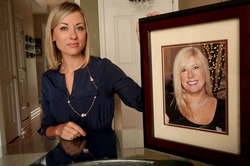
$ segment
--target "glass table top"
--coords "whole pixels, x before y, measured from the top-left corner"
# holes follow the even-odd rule
[[[86,137],[80,137],[74,140],[70,141],[64,140],[58,137],[41,137],[36,139],[23,142],[19,143],[10,144],[5,147],[1,147],[2,153],[0,160],[0,166],[1,164],[1,160],[9,156],[17,156],[21,154],[27,155],[31,156],[30,163],[27,162],[23,165],[38,166],[42,166],[46,165],[51,166],[61,165],[90,166],[94,166],[98,165],[103,166],[109,165],[112,166],[121,165],[134,166],[132,165],[141,166],[161,166],[163,165],[170,166],[174,165],[179,166],[193,166],[194,164],[189,160],[182,158],[172,158],[168,155],[164,153],[144,148],[124,148],[121,142],[118,138],[114,131],[104,132],[99,131],[95,132],[88,133]],[[32,154],[41,154],[39,158],[32,157],[31,153]],[[17,162],[10,166],[22,165]],[[129,150],[131,152],[135,151],[135,154],[131,153],[128,155]]]

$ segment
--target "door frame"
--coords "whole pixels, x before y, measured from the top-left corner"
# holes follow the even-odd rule
[[[17,67],[16,52],[15,47],[16,47],[14,31],[14,21],[12,4],[12,0],[8,0],[9,13],[8,12],[11,21],[10,24],[10,39],[12,43],[12,54],[14,59],[13,62],[13,72],[16,76],[17,74]],[[0,90],[0,146],[3,146],[7,144],[6,139],[6,134],[4,120],[4,113],[2,99],[3,96],[2,95],[1,88]],[[17,79],[15,79],[14,86],[15,93],[16,109],[17,118],[18,128],[18,136],[22,135],[21,134],[21,120],[20,113],[19,98],[18,87],[18,83]],[[1,78],[0,80],[0,89],[1,87]]]
[[[19,107],[19,110],[17,110],[17,114],[18,126],[18,134],[20,137],[21,133],[21,127],[22,129],[21,123],[22,119],[21,121],[21,114],[20,103],[18,103]],[[15,35],[15,31],[14,27],[15,23],[15,18],[19,19],[19,20],[23,21],[23,17],[19,14],[18,13],[14,13],[13,24],[14,22],[13,27],[13,32]],[[15,63],[16,68],[18,68],[17,59],[18,59],[17,56],[17,50],[15,50],[15,55],[16,65]],[[16,94],[17,98],[18,96],[18,101],[20,101],[20,97],[19,94]],[[28,78],[27,74],[27,70],[26,73],[26,79]],[[15,47],[16,45],[16,37],[15,39]],[[20,90],[18,85],[18,93],[19,91],[20,93],[19,89]],[[29,96],[28,93],[30,92],[27,92],[27,96]],[[26,70],[27,68],[27,63],[26,65]],[[24,44],[23,47],[24,48],[25,48]],[[23,25],[22,26],[23,28]],[[26,62],[26,59],[25,60]],[[17,72],[18,74],[18,71]]]
[[[5,129],[4,114],[3,110],[2,97],[1,88],[0,90],[0,146],[2,146],[6,145],[6,140]],[[2,86],[1,83],[1,79],[0,82],[0,87]]]
[[[46,50],[45,41],[46,35],[45,37],[46,33],[46,29],[47,25],[48,24],[44,23],[40,26],[42,26],[42,46],[43,58],[44,72],[45,72],[49,69],[48,66],[46,55]]]

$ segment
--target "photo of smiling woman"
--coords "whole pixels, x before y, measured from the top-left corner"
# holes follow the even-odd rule
[[[225,100],[215,98],[212,93],[210,79],[210,74],[208,60],[201,52],[198,48],[194,47],[185,47],[178,52],[174,61],[173,68],[173,85],[174,93],[166,93],[166,106],[165,123],[168,124],[178,125],[196,128],[197,129],[205,129],[220,132],[225,132],[226,130]]]

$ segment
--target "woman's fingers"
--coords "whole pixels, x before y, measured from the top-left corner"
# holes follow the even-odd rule
[[[155,16],[161,14],[157,11],[152,12],[154,13],[149,13],[148,12],[147,17]]]
[[[82,136],[86,136],[86,132],[79,126],[76,124],[72,122],[68,122],[68,123],[62,125],[61,124],[59,128],[59,132],[58,132],[61,137],[62,138],[66,140],[72,140],[78,137]]]
[[[78,125],[72,122],[67,122],[71,124],[69,125],[76,131],[77,131],[76,135],[79,136],[86,136],[86,132]]]
[[[137,22],[136,27],[136,32],[138,41],[140,42],[140,38],[139,29],[139,22]]]

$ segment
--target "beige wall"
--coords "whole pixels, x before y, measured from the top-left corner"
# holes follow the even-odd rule
[[[91,55],[93,55],[99,57],[100,57],[100,48],[99,31],[99,26],[98,9],[98,4],[97,0],[81,0],[81,7],[83,10],[86,16],[88,23],[90,32],[91,48]]]
[[[48,12],[49,8],[46,1],[44,0],[35,0],[39,5]],[[34,0],[33,0],[33,1],[34,1]]]
[[[16,13],[22,16],[23,18],[22,22],[23,22],[24,37],[26,35],[33,37],[34,37],[33,17],[32,8],[32,4],[31,0],[13,0],[13,13]],[[28,79],[29,95],[28,97],[30,105],[30,111],[32,111],[39,107],[37,86],[37,82],[36,63],[36,59],[34,58],[30,59],[26,58],[27,70]]]
[[[45,15],[33,15],[34,29],[34,34],[35,38],[37,38],[41,39],[41,42],[43,46],[42,27],[42,24],[46,24],[48,16],[48,14],[43,14]],[[46,56],[44,49],[41,56],[37,56],[36,59],[37,75],[38,92],[39,100],[41,97],[41,77],[44,72],[45,72],[44,65],[44,56]],[[40,47],[41,49],[42,47],[42,46]]]
[[[216,3],[224,2],[225,1],[229,1],[227,0],[179,0],[179,10],[181,10],[191,8],[202,6],[208,5]]]
[[[73,2],[76,0],[46,0],[48,7],[49,10],[48,11],[50,12],[54,6],[61,3],[65,1]],[[81,1],[83,0],[79,0]]]

